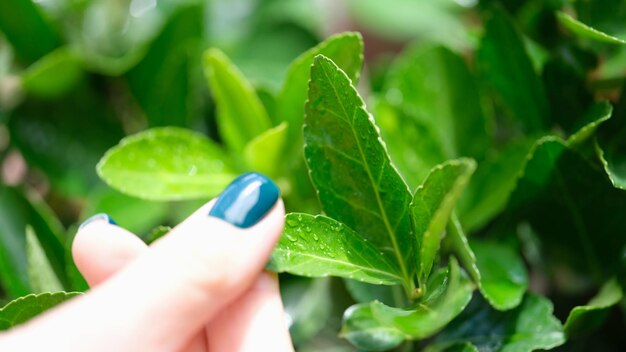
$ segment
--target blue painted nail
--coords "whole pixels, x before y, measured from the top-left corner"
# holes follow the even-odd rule
[[[222,192],[209,213],[209,216],[220,218],[240,228],[247,228],[253,226],[265,216],[274,205],[279,197],[279,187],[267,177],[258,173],[248,173],[242,175],[237,178]]]
[[[115,225],[117,225],[117,223],[105,213],[100,213],[95,215],[94,215],[85,220],[79,227],[79,230],[83,228],[89,224],[95,221],[102,220],[106,221],[110,224]]]

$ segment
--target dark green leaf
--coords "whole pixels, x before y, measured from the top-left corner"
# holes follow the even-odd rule
[[[392,348],[406,339],[422,339],[432,335],[441,329],[459,314],[470,301],[474,287],[469,279],[461,272],[457,262],[452,258],[448,268],[437,272],[430,278],[429,286],[438,288],[425,295],[415,307],[405,309],[387,306],[377,301],[354,305],[347,310],[344,315],[344,325],[341,335],[360,348],[367,350],[380,350]]]
[[[511,197],[510,210],[530,224],[541,240],[544,252],[543,256],[549,264],[566,263],[579,274],[587,273],[592,274],[597,281],[602,282],[614,274],[626,243],[626,236],[616,235],[623,233],[624,225],[623,218],[614,214],[626,213],[626,192],[616,191],[604,173],[567,147],[562,140],[552,137],[547,137],[539,140],[525,168],[524,174]]]
[[[358,81],[363,62],[363,41],[361,35],[355,31],[332,36],[313,48],[300,55],[290,66],[285,80],[277,99],[277,122],[287,121],[289,125],[288,143],[284,151],[301,157],[302,129],[305,102],[307,98],[307,92],[311,66],[315,56],[321,54],[329,58],[349,76],[355,86]]]
[[[185,127],[190,124],[194,105],[197,92],[193,91],[194,81],[191,77],[199,57],[198,51],[202,32],[202,6],[188,6],[177,11],[169,20],[161,32],[151,44],[143,59],[127,74],[129,87],[146,114],[151,127],[172,125]]]
[[[252,139],[246,146],[243,151],[244,157],[247,167],[252,170],[260,172],[273,178],[280,176],[279,171],[284,161],[283,154],[283,148],[287,141],[288,124],[285,121],[277,126],[269,129]]]
[[[177,200],[215,196],[237,176],[231,168],[222,150],[205,136],[189,130],[173,127],[165,127],[148,130],[123,139],[120,143],[106,153],[97,166],[99,176],[112,187],[126,194],[146,199],[157,200]]]
[[[504,10],[495,10],[487,14],[484,36],[477,54],[477,65],[484,79],[498,99],[504,109],[514,121],[513,128],[521,128],[528,133],[543,131],[547,127],[548,105],[542,83],[534,69],[528,55],[525,50],[521,35],[509,15]]]
[[[330,218],[323,216],[314,216],[306,214],[292,213],[287,215],[283,234],[274,250],[268,269],[279,272],[287,272],[301,276],[318,277],[333,275],[371,283],[390,285],[403,283],[402,274],[395,263],[390,261],[377,250],[373,245],[346,226]]]
[[[408,188],[390,162],[372,119],[365,109],[364,103],[353,86],[348,76],[329,59],[319,55],[311,69],[311,80],[309,88],[309,99],[305,108],[306,113],[304,130],[305,154],[312,181],[318,192],[321,203],[327,215],[343,223],[368,240],[400,268],[401,275],[408,285],[413,272],[414,254],[414,242],[410,225],[409,205],[411,198]]]
[[[610,120],[601,127],[598,136],[596,146],[596,151],[599,158],[603,165],[605,171],[614,186],[621,189],[626,190],[626,94],[622,93],[621,99],[615,109],[615,112]]]
[[[33,62],[37,60],[60,45],[61,41],[56,31],[42,13],[38,5],[33,0],[13,0],[0,2],[0,30],[13,47],[16,54],[23,60],[28,63]]]
[[[472,241],[471,246],[476,255],[478,268],[480,270],[481,276],[479,287],[481,293],[494,308],[498,310],[508,310],[514,308],[519,305],[522,300],[528,286],[528,276],[523,262],[518,253],[507,245],[490,241]]]
[[[611,118],[613,110],[612,105],[608,102],[604,101],[593,105],[591,107],[585,114],[580,122],[576,132],[567,138],[567,145],[573,145],[580,144],[592,136],[598,128],[598,127]]]
[[[626,40],[610,35],[589,26],[575,19],[571,16],[565,13],[561,12],[557,12],[557,17],[560,23],[572,32],[580,37],[597,41],[613,44],[626,44]]]
[[[55,292],[63,290],[63,286],[56,275],[47,257],[43,248],[31,226],[27,226],[26,231],[26,245],[27,267],[28,275],[32,293]]]
[[[247,143],[271,127],[271,123],[261,101],[252,86],[243,75],[219,49],[209,49],[204,56],[205,73],[217,106],[217,121],[221,136],[230,148],[234,151],[239,152],[243,151]]]
[[[56,292],[52,293],[31,294],[27,296],[21,297],[12,301],[0,309],[0,330],[6,330],[10,328],[23,323],[51,308],[82,293],[75,292]]]
[[[460,340],[474,344],[479,351],[491,352],[500,351],[531,351],[541,349],[550,349],[565,343],[565,338],[561,324],[552,314],[552,304],[545,298],[532,294],[528,294],[517,308],[504,312],[494,310],[477,296],[472,301],[465,311],[450,324],[446,328],[442,333],[435,338],[433,345],[429,346],[426,351],[431,352],[445,350],[446,347],[457,344]]]
[[[457,159],[448,161],[435,167],[427,177],[423,184],[416,191],[411,206],[412,221],[417,243],[417,274],[421,289],[427,289],[423,286],[430,273],[439,248],[444,230],[460,196],[476,167],[476,163],[470,159]]]
[[[56,50],[48,54],[30,66],[22,75],[22,84],[25,91],[36,96],[47,98],[55,98],[61,96],[74,88],[77,83],[84,74],[81,62],[77,56],[68,48],[64,47]]]
[[[598,328],[604,321],[608,313],[609,309],[618,304],[623,299],[623,292],[616,280],[610,280],[603,286],[596,296],[591,299],[587,305],[575,307],[570,313],[564,325],[564,331],[569,338],[579,338]]]
[[[374,284],[370,284],[349,279],[345,279],[344,282],[348,291],[354,300],[358,303],[368,303],[375,300],[389,306],[394,306],[398,307],[405,306],[409,303],[401,286],[387,286]]]

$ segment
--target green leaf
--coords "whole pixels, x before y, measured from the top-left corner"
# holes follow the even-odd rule
[[[151,129],[122,139],[119,144],[108,151],[97,165],[98,175],[110,186],[126,194],[146,199],[157,200],[179,200],[215,196],[237,176],[228,164],[228,160],[220,148],[203,135],[189,130],[173,127]]]
[[[172,230],[172,227],[168,226],[164,226],[160,225],[162,226],[158,226],[153,229],[148,234],[145,239],[146,243],[150,244],[155,241],[162,237],[168,233]]]
[[[485,34],[476,55],[477,66],[483,78],[497,97],[498,101],[513,120],[513,128],[521,127],[526,133],[541,132],[547,127],[549,108],[542,83],[534,69],[524,46],[521,35],[510,17],[504,10],[499,9],[490,12],[486,15]]]
[[[300,277],[290,277],[286,280],[281,280],[280,284],[281,294],[286,313],[289,317],[290,326],[289,327],[291,337],[295,345],[311,339],[316,333],[324,327],[331,312],[333,298],[330,289],[331,283],[330,278],[315,279],[311,279]]]
[[[510,143],[498,152],[490,155],[480,163],[461,200],[458,207],[459,218],[466,229],[470,231],[482,227],[497,215],[504,210],[511,194],[514,190],[518,179],[521,175],[529,153],[533,146],[535,141],[530,139]]]
[[[204,53],[204,70],[217,106],[217,121],[220,134],[228,146],[235,152],[243,151],[247,143],[271,127],[271,123],[261,101],[252,86],[243,75],[230,61],[226,55],[217,49],[213,48]]]
[[[26,250],[28,275],[32,293],[54,292],[63,290],[63,286],[56,275],[47,257],[43,248],[31,226],[27,226],[26,231]]]
[[[283,147],[287,141],[288,124],[285,121],[277,126],[269,129],[257,136],[248,143],[243,151],[246,164],[248,168],[265,174],[273,178],[280,176],[279,171],[284,161],[282,157]]]
[[[375,300],[380,302],[386,305],[399,307],[406,306],[409,304],[408,300],[402,287],[400,286],[387,286],[374,284],[370,284],[348,279],[344,279],[345,286],[351,297],[358,303],[368,303]]]
[[[476,262],[476,257],[469,243],[457,216],[453,213],[447,226],[447,232],[444,238],[444,245],[448,250],[454,254],[464,268],[469,274],[473,281],[477,284],[479,284],[481,279],[481,275]]]
[[[330,37],[321,43],[300,55],[290,66],[286,78],[277,98],[276,120],[280,122],[287,121],[289,125],[288,144],[285,145],[285,152],[301,156],[302,128],[305,102],[307,98],[307,92],[311,66],[316,55],[321,54],[331,59],[337,66],[343,70],[352,81],[355,86],[358,81],[361,69],[363,65],[363,40],[359,32],[347,32]]]
[[[620,101],[617,105],[614,113],[611,119],[601,126],[598,132],[595,148],[599,159],[603,166],[605,171],[614,187],[626,190],[626,94],[622,94]]]
[[[504,312],[494,310],[477,296],[462,314],[447,326],[445,330],[434,339],[433,343],[425,350],[429,352],[440,351],[461,341],[474,344],[479,351],[496,352],[530,351],[542,349],[551,349],[564,343],[565,339],[561,323],[552,315],[553,305],[545,298],[532,294],[528,294],[517,308]]]
[[[311,277],[338,276],[371,283],[389,285],[399,284],[403,282],[402,274],[397,266],[380,253],[373,245],[349,228],[333,219],[321,215],[315,216],[306,214],[292,213],[286,216],[285,226],[283,234],[274,250],[271,260],[268,266],[270,270]]]
[[[387,306],[377,301],[352,306],[344,313],[344,325],[340,334],[359,348],[367,350],[381,350],[393,348],[406,339],[423,339],[434,334],[445,326],[461,312],[470,301],[474,287],[469,279],[462,274],[457,262],[452,258],[447,269],[443,269],[435,273],[430,279],[429,285],[438,289],[426,294],[415,307],[405,309]]]
[[[78,81],[83,77],[84,73],[81,62],[77,56],[66,47],[62,47],[48,54],[30,66],[24,72],[22,76],[22,84],[25,91],[36,96],[47,98],[55,98],[61,96],[74,88]]]
[[[38,5],[31,0],[13,0],[0,2],[0,31],[3,35],[11,44],[16,54],[23,60],[28,63],[33,62],[42,57],[49,52],[53,50],[61,44],[61,40],[53,27],[43,15]]]
[[[605,101],[594,104],[585,114],[579,123],[580,127],[567,139],[568,146],[580,144],[595,134],[598,127],[611,118],[613,110],[612,106],[609,102]]]
[[[528,276],[523,262],[519,255],[510,246],[492,241],[472,241],[471,246],[476,255],[477,263],[481,276],[479,287],[481,293],[494,308],[502,311],[514,308],[520,304],[528,287]]]
[[[561,12],[556,13],[558,19],[561,24],[575,34],[583,38],[589,39],[606,43],[615,44],[626,44],[626,40],[610,35],[589,26],[575,19],[571,16],[565,13]]]
[[[446,159],[436,161],[440,163],[447,159],[463,156],[481,158],[490,142],[489,124],[483,112],[478,87],[463,58],[445,47],[416,45],[404,52],[389,69],[385,86],[384,93],[387,101],[398,109],[403,111],[433,132],[435,140]],[[406,144],[404,148],[410,148],[411,144]],[[435,165],[428,165],[427,171]],[[400,124],[401,130],[405,124]]]
[[[51,293],[32,294],[15,299],[0,309],[0,331],[8,329],[20,324],[24,323],[47,310],[82,293],[76,292],[55,292]]]
[[[417,267],[418,282],[420,283],[420,289],[426,289],[423,285],[430,274],[434,261],[439,249],[444,230],[460,196],[476,167],[476,163],[470,159],[457,159],[448,161],[435,167],[428,176],[422,185],[416,191],[411,206],[412,221],[417,243],[418,258]]]
[[[619,264],[623,249],[626,245],[626,237],[617,235],[624,232],[624,219],[614,216],[626,212],[626,192],[616,191],[604,173],[572,150],[568,149],[563,141],[554,137],[545,137],[538,141],[513,194],[509,206],[510,212],[519,219],[529,223],[531,227],[538,235],[542,242],[543,258],[550,264],[565,263],[579,275],[590,274],[598,282],[603,282],[613,275]]]
[[[579,338],[588,334],[602,325],[608,314],[610,309],[621,301],[623,297],[623,293],[621,288],[617,281],[613,279],[604,284],[596,296],[591,299],[587,305],[575,307],[570,313],[564,325],[564,330],[567,336],[572,339]]]
[[[193,109],[198,103],[196,99],[198,92],[194,90],[196,81],[190,78],[201,73],[194,70],[200,57],[199,49],[203,27],[202,20],[203,6],[186,6],[180,9],[173,15],[169,16],[168,21],[152,42],[142,58],[127,74],[130,89],[147,116],[150,127],[174,125],[184,127],[189,126],[192,121]],[[119,71],[129,65],[126,61],[134,64],[132,51],[127,55],[128,59],[112,60],[103,60],[99,66],[111,66],[108,70]],[[113,66],[109,61],[115,62]]]
[[[460,342],[450,345],[439,345],[431,346],[427,347],[426,351],[431,352],[479,352],[478,348],[471,343],[467,342],[464,343]]]
[[[398,266],[407,290],[411,291],[414,256],[414,246],[410,224],[409,204],[411,196],[407,187],[391,163],[371,117],[365,109],[364,103],[351,83],[350,78],[328,58],[318,54],[312,67],[308,101],[305,107],[306,112],[304,129],[305,155],[312,182],[317,190],[323,209],[327,215],[343,223],[371,242],[387,258]]]
[[[10,298],[25,295],[31,292],[31,288],[28,278],[28,270],[26,242],[26,229],[28,225],[32,226],[39,242],[55,273],[64,285],[68,282],[65,273],[65,250],[57,234],[58,228],[48,220],[43,212],[39,210],[34,200],[27,199],[21,192],[16,189],[5,186],[0,186],[0,284]]]

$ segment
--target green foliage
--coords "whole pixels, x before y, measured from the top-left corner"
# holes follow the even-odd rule
[[[297,350],[346,350],[517,351],[554,348],[623,350],[626,232],[626,63],[625,0],[588,1],[482,0],[478,1],[420,0],[325,2],[262,0],[161,1],[142,9],[137,1],[51,1],[13,0],[0,3],[0,301],[17,300],[0,311],[0,326],[8,328],[66,299],[63,293],[27,295],[34,292],[86,290],[86,284],[71,261],[71,240],[79,222],[95,212],[105,212],[149,243],[158,239],[242,172],[259,171],[277,181],[289,215],[267,269],[281,272],[281,289]],[[357,28],[363,31],[334,34],[322,41],[319,35],[335,28]]]
[[[24,323],[37,315],[71,298],[81,294],[78,292],[57,292],[53,293],[48,293],[32,294],[21,297],[12,301],[0,309],[0,330],[6,330],[17,325]]]

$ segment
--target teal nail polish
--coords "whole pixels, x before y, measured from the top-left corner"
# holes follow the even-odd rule
[[[279,196],[280,191],[276,184],[267,177],[258,173],[247,173],[236,178],[221,194],[210,211],[209,216],[217,217],[241,228],[247,228],[252,226],[262,219],[275,204]]]
[[[106,214],[104,213],[100,213],[95,215],[94,215],[85,220],[79,227],[79,230],[83,228],[93,221],[102,220],[107,221],[109,224],[116,225],[118,224],[110,217]]]

